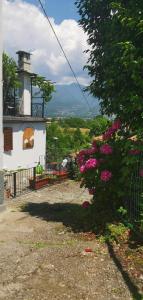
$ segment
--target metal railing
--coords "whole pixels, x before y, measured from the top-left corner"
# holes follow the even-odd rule
[[[140,177],[140,170],[143,169],[143,156],[141,153],[138,157],[137,163],[135,164],[133,172],[131,175],[131,180],[129,193],[128,198],[126,202],[126,206],[128,213],[129,218],[134,222],[140,222],[141,218],[143,219],[143,178],[141,175]]]
[[[34,167],[35,168],[23,169],[13,172],[6,172],[4,178],[5,191],[7,195],[7,197],[14,197],[14,198],[23,194],[27,193],[31,191],[30,180],[31,179],[35,179],[36,177],[36,168]]]
[[[39,117],[43,118],[44,116],[44,102],[42,103],[32,103],[31,106],[31,116],[35,117]]]

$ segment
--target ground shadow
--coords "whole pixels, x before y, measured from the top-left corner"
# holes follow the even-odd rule
[[[106,227],[107,224],[113,222],[117,220],[115,215],[112,210],[109,213],[109,208],[107,212],[106,213],[106,209],[102,210],[103,211],[97,209],[94,205],[90,206],[87,208],[83,208],[82,205],[77,204],[68,202],[69,203],[55,203],[51,204],[47,202],[37,203],[32,202],[28,202],[21,208],[23,212],[28,212],[29,214],[38,218],[40,218],[49,222],[51,221],[54,222],[62,222],[66,227],[70,227],[73,232],[84,232],[91,231],[96,232],[97,237],[98,236],[102,234],[105,234],[107,230]]]
[[[110,256],[113,260],[115,264],[119,270],[122,275],[123,278],[130,291],[130,292],[135,300],[141,300],[143,299],[143,295],[140,294],[138,287],[134,284],[129,275],[127,271],[125,271],[122,265],[122,264],[114,251],[114,249],[112,245],[109,241],[106,241],[106,243],[108,247],[108,249]]]
[[[86,220],[85,214],[85,210],[83,209],[81,205],[76,204],[72,203],[58,203],[50,204],[46,202],[38,203],[29,202],[22,207],[22,211],[27,212],[32,216],[45,220],[48,222],[52,221],[55,222],[62,222],[66,227],[70,227],[73,232],[87,231],[89,229],[89,225]]]
[[[95,227],[96,220],[100,226],[95,228],[96,234],[104,234],[106,230],[106,224],[110,221],[111,223],[111,213],[115,222],[115,218],[112,213],[112,212],[108,214],[104,211],[104,221],[99,211],[97,220],[94,213],[91,216],[89,209],[85,209],[80,205],[73,203],[56,203],[50,204],[47,202],[38,203],[30,202],[24,205],[21,210],[30,214],[31,216],[39,218],[48,222],[52,221],[53,222],[62,222],[64,226],[69,228],[76,233],[81,232],[94,231],[93,223]],[[125,271],[113,248],[112,244],[108,240],[107,242],[108,250],[112,259],[121,273],[123,278],[131,293],[134,299],[139,300],[143,299],[138,289],[131,279],[127,271]]]

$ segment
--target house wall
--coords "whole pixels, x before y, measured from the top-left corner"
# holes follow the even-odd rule
[[[19,95],[21,100],[20,113],[23,115],[31,116],[31,80],[29,74],[21,73],[19,76],[21,83],[20,89],[19,90],[19,94],[21,95]]]
[[[44,157],[45,159],[46,149],[46,126],[44,122],[35,123],[31,122],[17,123],[13,123],[7,122],[9,123],[4,123],[4,127],[12,127],[13,129],[13,150],[4,152],[3,157],[3,168],[6,169],[11,170],[15,170],[19,168],[20,167],[25,168],[29,168],[34,166],[37,165],[40,155],[41,157],[41,161],[43,165],[45,164]],[[24,129],[29,127],[34,129],[34,145],[32,149],[23,149],[23,135]]]

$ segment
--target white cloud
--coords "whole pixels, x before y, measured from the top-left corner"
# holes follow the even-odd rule
[[[8,51],[11,55],[15,55],[15,52],[19,50],[23,50],[32,52],[32,57],[33,71],[43,74],[48,78],[59,83],[66,83],[73,82],[71,72],[59,47],[52,31],[46,19],[41,12],[39,8],[22,0],[14,0],[12,1],[4,0],[4,40],[5,50]],[[88,79],[86,74],[82,71],[83,67],[87,60],[87,56],[83,52],[87,47],[86,36],[82,29],[75,20],[63,20],[61,24],[56,24],[54,18],[49,18],[55,30],[75,72],[81,83],[86,83]]]

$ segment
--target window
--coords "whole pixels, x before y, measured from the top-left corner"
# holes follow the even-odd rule
[[[13,150],[13,135],[12,128],[8,127],[4,127],[4,151],[9,151]]]
[[[34,129],[32,128],[25,128],[23,135],[23,149],[30,149],[34,147]]]

